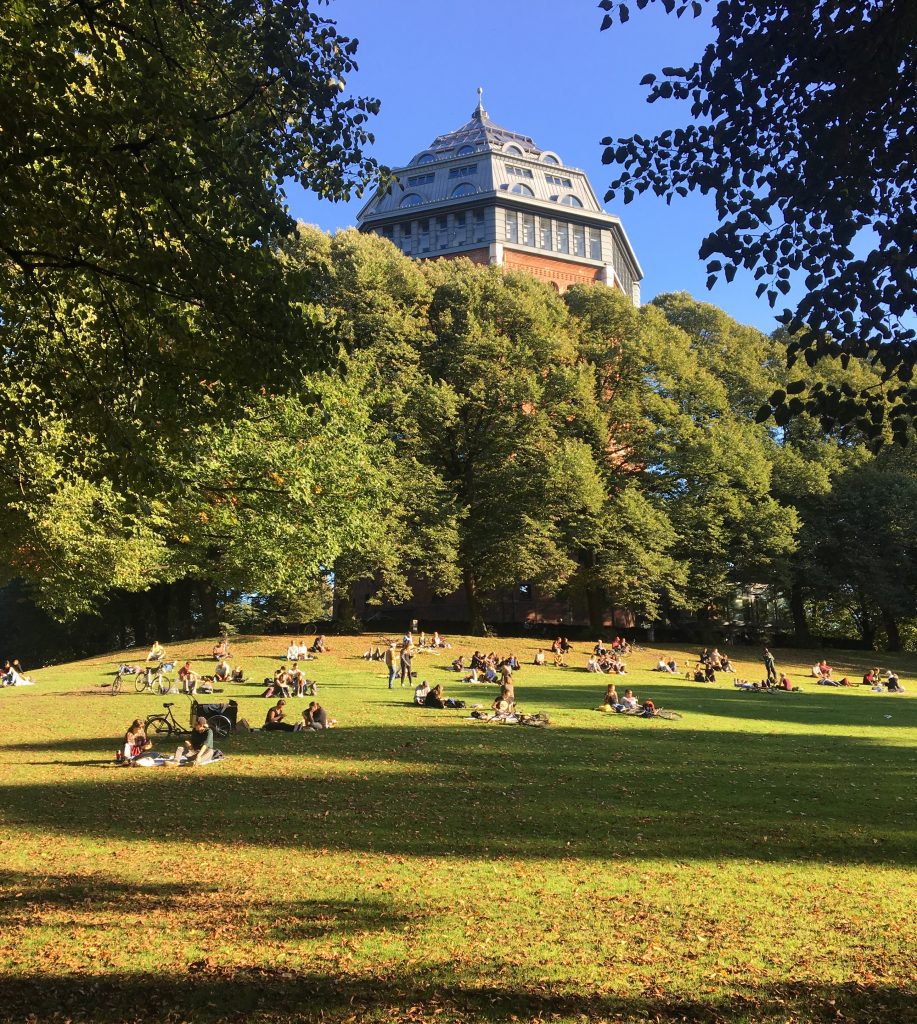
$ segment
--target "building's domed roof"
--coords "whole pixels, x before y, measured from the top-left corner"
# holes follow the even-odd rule
[[[482,103],[482,89],[478,88],[479,100],[470,120],[454,131],[438,136],[429,147],[416,156],[411,162],[425,162],[431,159],[441,159],[447,156],[460,155],[463,148],[468,146],[468,152],[483,146],[489,146],[499,151],[508,145],[517,147],[520,155],[539,157],[542,151],[530,137],[504,128],[491,121]]]

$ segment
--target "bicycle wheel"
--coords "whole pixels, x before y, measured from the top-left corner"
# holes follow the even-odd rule
[[[145,726],[146,732],[148,736],[152,734],[163,736],[171,735],[173,728],[169,720],[164,715],[153,715],[146,719]]]
[[[660,708],[656,710],[656,717],[662,718],[668,720],[682,720],[682,714],[672,710],[664,708]]]
[[[117,695],[121,692],[122,686],[122,679],[119,673],[115,678],[112,683],[111,692],[113,696]]]
[[[141,693],[148,688],[145,675],[137,674],[134,678],[134,684],[136,692]]]
[[[232,730],[232,726],[230,720],[225,716],[217,714],[209,719],[208,723],[215,737],[221,739],[226,737]]]
[[[162,674],[158,677],[157,684],[157,690],[160,695],[166,695],[170,693],[172,689],[172,680],[168,677]]]

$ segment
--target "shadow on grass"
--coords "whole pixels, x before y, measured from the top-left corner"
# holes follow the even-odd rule
[[[669,995],[651,983],[625,995],[571,992],[545,984],[528,986],[501,981],[514,973],[509,963],[495,963],[492,982],[463,981],[459,973],[433,961],[409,972],[377,977],[347,973],[321,973],[292,963],[244,968],[222,968],[209,958],[192,965],[190,974],[131,973],[96,975],[53,975],[42,972],[0,975],[4,996],[0,1009],[0,1021],[89,1019],[98,1024],[120,1021],[159,1020],[194,1020],[195,1024],[222,1021],[412,1021],[419,1022],[563,1020],[713,1024],[763,1023],[793,1020],[812,1022],[869,1021],[873,1024],[897,1024],[912,1019],[913,1004],[906,992],[891,986],[807,983],[749,986],[743,993],[687,999]]]
[[[212,771],[174,773],[163,769],[134,769],[100,775],[89,765],[85,781],[67,778],[41,783],[0,785],[0,823],[57,834],[86,834],[129,843],[137,840],[136,809],[141,802],[146,819],[168,822],[152,839],[191,841],[203,833],[219,841],[263,847],[374,851],[431,857],[453,854],[485,858],[501,855],[535,858],[592,857],[787,860],[914,864],[917,851],[908,827],[914,770],[896,746],[840,735],[692,731],[685,723],[610,719],[607,728],[542,730],[464,722],[457,714],[411,726],[354,728],[322,734],[260,734],[227,740],[228,760]],[[51,748],[98,750],[98,740],[54,741]],[[234,753],[245,769],[234,770]],[[418,709],[424,720],[438,715]]]

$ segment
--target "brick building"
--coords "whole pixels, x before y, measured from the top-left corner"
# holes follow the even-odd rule
[[[469,121],[455,131],[439,136],[405,166],[393,170],[398,183],[376,194],[357,215],[360,229],[385,236],[413,259],[466,257],[473,261],[528,273],[563,291],[575,284],[598,284],[619,289],[638,305],[643,273],[619,218],[603,211],[584,171],[565,166],[556,152],[540,149],[530,137],[494,125],[480,99]]]

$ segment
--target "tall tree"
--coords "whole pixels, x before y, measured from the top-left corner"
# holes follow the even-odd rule
[[[721,276],[731,281],[740,266],[752,271],[772,306],[791,290],[792,274],[804,274],[805,292],[793,310],[785,309],[779,317],[790,333],[789,365],[802,356],[809,365],[826,356],[870,358],[882,367],[882,380],[859,392],[848,383],[794,381],[773,393],[760,413],[782,424],[804,408],[829,422],[852,423],[878,442],[885,436],[883,421],[890,420],[893,439],[903,443],[912,436],[917,397],[912,382],[917,345],[906,315],[917,309],[917,154],[912,131],[917,118],[917,5],[894,0],[718,0],[713,17],[714,39],[690,68],[663,68],[661,76],[645,75],[649,102],[672,99],[690,102],[691,122],[649,138],[605,139],[604,162],[624,165],[605,198],[623,189],[625,203],[648,189],[668,199],[696,190],[714,195],[719,226],[702,241],[699,255],[708,262],[709,286]],[[616,0],[601,0],[604,29],[630,18],[629,6]],[[710,0],[660,0],[668,13],[702,15]],[[636,0],[642,9],[652,0]]]
[[[363,151],[372,140],[366,125],[378,102],[344,94],[357,46],[305,0],[166,0],[155,4],[116,0],[20,0],[6,11],[0,38],[0,131],[4,188],[0,204],[0,385],[21,392],[16,411],[21,423],[35,424],[48,401],[64,409],[88,431],[123,448],[131,447],[120,422],[127,417],[162,431],[218,415],[253,380],[280,387],[337,354],[337,342],[314,309],[298,300],[303,289],[271,251],[274,241],[295,227],[284,204],[283,181],[292,179],[328,198],[347,198],[374,177],[378,167]]]

